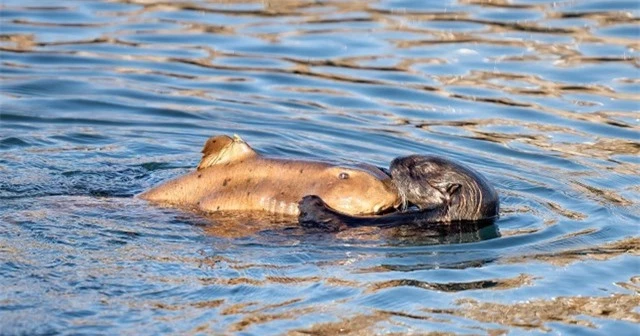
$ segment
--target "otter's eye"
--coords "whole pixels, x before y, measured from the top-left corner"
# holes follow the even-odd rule
[[[344,172],[341,172],[338,177],[341,179],[347,179],[349,178],[349,174]]]

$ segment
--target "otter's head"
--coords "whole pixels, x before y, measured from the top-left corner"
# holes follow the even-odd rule
[[[377,214],[398,206],[400,203],[400,198],[395,186],[390,177],[377,168],[369,165],[349,166],[333,166],[327,167],[322,176],[322,184],[318,186],[316,193],[319,196],[331,207],[345,214],[354,215]]]
[[[480,174],[461,164],[447,159],[435,156],[412,155],[393,159],[390,168],[390,173],[405,205],[410,203],[422,209],[436,208],[444,206],[448,207],[447,216],[447,221],[457,221],[489,219],[498,216],[499,202],[497,194],[493,187]]]

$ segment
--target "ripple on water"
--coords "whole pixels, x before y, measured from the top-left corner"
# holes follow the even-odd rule
[[[533,332],[627,334],[638,324],[638,290],[639,154],[637,6],[631,1],[583,1],[559,4],[551,1],[448,1],[428,4],[414,1],[350,2],[187,2],[110,1],[41,3],[8,1],[3,2],[0,41],[0,292],[0,329],[11,334],[96,333],[214,333],[281,334],[285,333],[364,334],[424,332],[475,333]],[[311,234],[282,218],[242,215],[211,217],[174,208],[160,208],[132,198],[136,193],[194,167],[206,137],[237,133],[265,155],[361,161],[384,167],[395,157],[412,153],[432,153],[461,161],[482,172],[499,189],[502,215],[495,225],[462,232],[451,230],[361,229],[333,234]]]

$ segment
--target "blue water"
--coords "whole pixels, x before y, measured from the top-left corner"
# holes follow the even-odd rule
[[[0,334],[305,334],[365,334],[445,332],[463,334],[635,334],[640,320],[640,206],[640,76],[639,7],[635,1],[322,1],[153,2],[145,1],[4,1],[0,5]],[[393,158],[412,153],[437,154],[461,161],[483,173],[500,192],[501,217],[494,226],[465,235],[352,229],[338,234],[308,234],[292,223],[250,217],[210,218],[178,209],[156,207],[131,196],[196,167],[204,140],[215,134],[238,134],[262,154],[279,157],[354,160],[386,167]]]

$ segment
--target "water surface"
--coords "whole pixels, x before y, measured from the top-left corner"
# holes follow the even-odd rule
[[[640,252],[639,31],[639,10],[636,1],[461,0],[457,1],[58,1],[54,2],[4,0],[0,6],[0,329],[3,334],[158,334],[367,334],[447,332],[457,334],[634,334],[640,321]],[[131,196],[196,166],[203,141],[214,134],[238,134],[263,154],[291,158],[350,160],[385,166],[395,157],[412,153],[437,154],[461,161],[483,173],[499,190],[502,208],[497,225],[469,234],[364,230],[353,230],[335,234],[307,234],[292,223],[249,217],[216,219],[177,209],[155,207]]]

